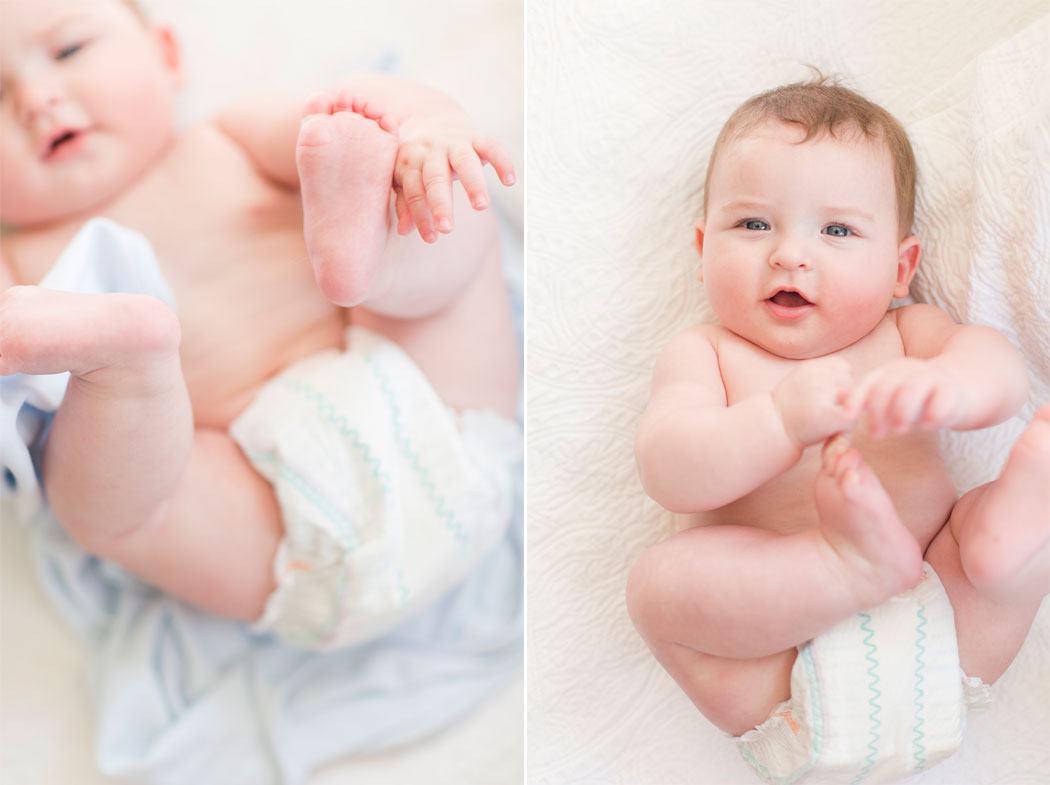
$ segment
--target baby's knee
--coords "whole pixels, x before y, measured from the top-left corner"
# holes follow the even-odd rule
[[[159,299],[148,295],[134,294],[113,294],[113,318],[126,325],[128,330],[136,336],[137,349],[142,352],[162,354],[177,351],[181,340],[181,326],[175,312]]]
[[[767,719],[774,707],[790,697],[790,675],[797,651],[791,650],[753,660],[736,660],[690,651],[684,654],[689,696],[699,711],[713,724],[730,735],[738,736],[756,727]]]
[[[626,602],[629,615],[637,630],[651,647],[655,644],[660,636],[656,620],[656,609],[659,605],[659,595],[660,591],[658,559],[653,549],[649,549],[636,561],[629,572],[626,588]]]

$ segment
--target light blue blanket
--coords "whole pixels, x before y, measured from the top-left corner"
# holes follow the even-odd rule
[[[83,553],[67,536],[41,501],[37,458],[65,384],[65,377],[0,377],[0,429],[5,493],[12,493],[31,529],[34,551],[45,590],[83,644],[97,722],[96,755],[101,772],[152,785],[254,785],[302,783],[318,765],[346,755],[370,753],[411,742],[440,729],[472,709],[516,673],[521,664],[523,625],[523,527],[521,475],[519,471],[514,519],[502,544],[466,582],[390,635],[355,648],[322,654],[292,650],[241,625],[204,614],[143,584],[119,568]],[[172,300],[145,239],[110,222],[96,219],[86,224],[43,283],[49,287],[79,291],[134,291]],[[511,285],[520,340],[521,288]]]

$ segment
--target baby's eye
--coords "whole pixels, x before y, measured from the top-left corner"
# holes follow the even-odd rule
[[[852,230],[847,226],[840,224],[831,224],[824,228],[824,233],[830,236],[837,237],[846,237],[852,234]]]
[[[740,222],[739,226],[752,231],[768,231],[770,227],[768,223],[760,219],[747,219]]]
[[[84,45],[83,41],[63,47],[55,53],[54,58],[56,60],[63,60],[72,56],[82,49]]]

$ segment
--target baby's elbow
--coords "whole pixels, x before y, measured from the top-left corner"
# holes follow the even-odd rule
[[[721,502],[717,499],[715,490],[706,486],[702,479],[694,476],[680,459],[662,442],[651,434],[644,436],[640,432],[636,439],[636,461],[641,484],[647,495],[670,512],[684,514],[709,511],[721,506]]]

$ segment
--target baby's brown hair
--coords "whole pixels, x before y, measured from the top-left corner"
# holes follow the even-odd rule
[[[707,210],[707,195],[712,171],[719,152],[729,141],[771,120],[800,126],[805,133],[801,143],[826,132],[837,137],[841,131],[859,132],[869,141],[886,143],[893,162],[898,214],[898,228],[901,239],[910,234],[914,217],[916,170],[914,154],[904,128],[890,113],[834,80],[819,75],[816,80],[790,84],[756,95],[737,108],[723,127],[715,143],[708,166],[704,189],[704,214]]]

